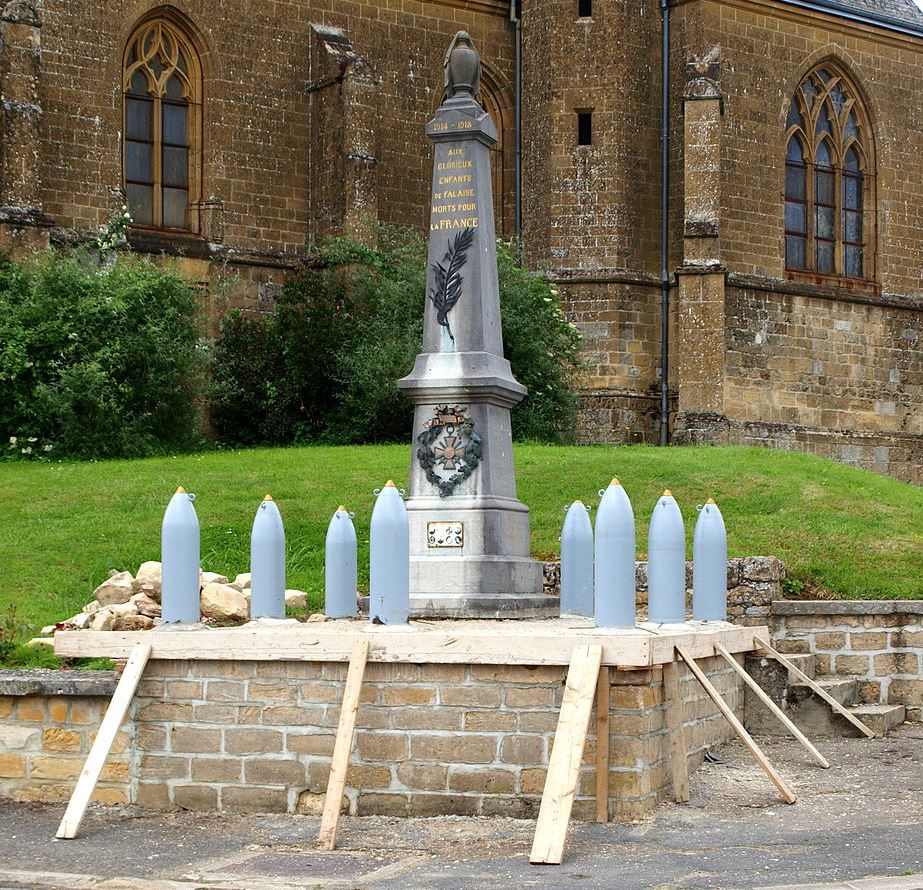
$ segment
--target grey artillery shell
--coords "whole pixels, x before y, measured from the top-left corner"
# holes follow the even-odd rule
[[[694,532],[693,547],[693,619],[698,620],[727,620],[727,535],[722,515],[716,504],[711,500],[701,508]]]
[[[560,607],[561,614],[579,615],[588,617],[593,615],[593,532],[587,509],[581,501],[575,501],[567,510],[561,536],[561,574]]]
[[[342,506],[334,514],[328,527],[325,546],[325,613],[328,618],[353,617],[357,611],[357,540],[355,530],[349,513]]]
[[[658,499],[652,515],[648,535],[648,559],[649,621],[657,623],[680,623],[685,621],[685,536],[683,520],[678,505],[668,491]]]
[[[285,618],[285,534],[282,519],[275,503],[268,494],[256,512],[251,535],[251,618]]]
[[[601,627],[634,627],[636,622],[636,591],[635,568],[636,551],[635,524],[632,506],[624,488],[614,479],[603,494],[597,513],[595,533],[595,625]]]
[[[390,481],[379,493],[372,513],[370,533],[370,621],[379,624],[406,624],[409,617],[409,530],[407,513],[402,498]]]
[[[194,495],[188,494],[180,487],[170,500],[164,515],[161,534],[162,586],[162,618],[164,623],[197,623],[200,619],[200,532],[198,519],[192,502]]]

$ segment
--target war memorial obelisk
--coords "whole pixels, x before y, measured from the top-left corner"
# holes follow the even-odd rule
[[[410,374],[398,382],[399,389],[415,404],[409,494],[406,504],[409,518],[411,614],[415,616],[505,618],[535,617],[557,613],[557,601],[542,593],[542,565],[530,557],[529,509],[517,499],[509,409],[523,399],[527,390],[513,378],[509,362],[503,357],[489,148],[498,141],[495,125],[476,99],[480,77],[480,59],[467,32],[457,33],[445,56],[445,99],[425,131],[434,149],[426,302],[423,347]]]

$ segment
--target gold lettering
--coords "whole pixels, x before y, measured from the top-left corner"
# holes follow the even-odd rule
[[[435,132],[443,132],[449,130],[449,125],[446,123],[435,123],[433,127]]]
[[[457,129],[461,130],[464,129],[471,129],[473,125],[472,126],[472,122],[462,120],[457,122]]]
[[[458,183],[471,182],[473,178],[472,174],[466,174],[464,175],[448,175],[439,177],[438,182],[439,185]]]
[[[453,156],[462,155],[465,149],[462,148],[448,149],[448,156]]]

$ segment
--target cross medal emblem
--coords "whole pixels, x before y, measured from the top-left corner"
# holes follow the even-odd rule
[[[442,405],[435,408],[434,417],[429,420],[417,438],[420,446],[415,453],[428,481],[439,488],[440,496],[445,497],[451,495],[456,487],[473,473],[482,457],[482,441],[473,421],[467,414],[467,406],[453,405]]]

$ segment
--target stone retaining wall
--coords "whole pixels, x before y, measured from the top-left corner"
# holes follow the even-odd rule
[[[82,671],[0,671],[0,797],[19,801],[64,802],[69,799],[115,687],[113,672]],[[128,721],[119,733],[93,796],[94,801],[110,804],[128,803],[130,794],[130,761],[134,736],[132,724]]]
[[[323,803],[347,666],[341,663],[194,661],[150,661],[97,800],[138,803],[143,808],[318,813]],[[501,814],[522,817],[536,816],[561,701],[566,668],[475,665],[418,665],[369,663],[357,718],[357,732],[343,805],[353,815]],[[616,820],[636,819],[650,811],[669,789],[661,670],[619,671],[610,671],[610,811]],[[88,699],[84,696],[20,696],[16,708],[37,716],[24,735],[0,736],[29,746],[27,759],[53,756],[59,767],[52,782],[30,767],[2,780],[0,795],[16,799],[66,800],[102,710],[95,698],[94,723],[72,723]],[[699,765],[707,747],[727,738],[731,730],[683,666],[681,691],[686,702],[686,742],[691,769]],[[574,818],[593,819],[595,810],[595,735],[589,735],[574,808]],[[699,662],[737,714],[743,710],[741,681],[720,658]],[[68,751],[42,750],[42,739],[68,738]],[[17,723],[0,722],[0,732],[20,728]],[[0,759],[13,755],[2,743]]]
[[[847,676],[860,678],[859,697],[863,703],[905,704],[908,720],[923,720],[923,600],[853,601],[781,601],[772,602],[772,636],[782,653],[812,653],[815,657],[816,673],[820,676]]]
[[[772,602],[782,597],[781,583],[785,577],[785,566],[778,558],[765,556],[729,558],[727,576],[728,598],[728,620],[738,625],[751,626],[766,625],[770,614]],[[648,562],[639,560],[636,564],[636,587],[640,618],[646,617]],[[560,594],[560,561],[544,562],[544,586],[547,593]],[[692,561],[686,561],[687,610],[691,618],[693,573]]]

